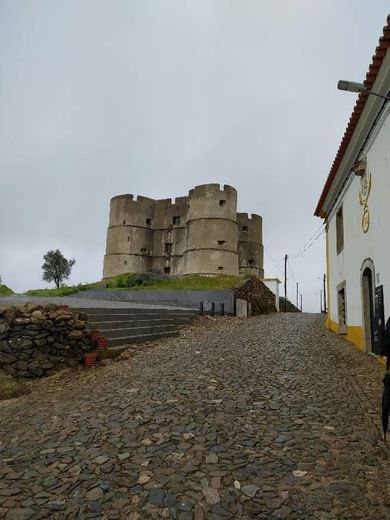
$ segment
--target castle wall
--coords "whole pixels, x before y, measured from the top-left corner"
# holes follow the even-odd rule
[[[115,196],[111,199],[110,208],[109,227],[107,232],[106,251],[103,270],[103,277],[115,276],[119,274],[130,272],[146,272],[152,268],[153,232],[152,228],[154,216],[154,200],[149,198],[139,196],[135,201],[132,194]]]
[[[260,216],[237,213],[237,192],[233,187],[225,185],[222,189],[218,183],[197,186],[191,190],[188,197],[157,200],[139,196],[135,200],[132,194],[115,196],[111,199],[109,223],[103,274],[105,278],[128,272],[145,272],[155,269],[174,275],[198,273],[205,274],[228,274],[249,273],[263,276],[262,221]]]
[[[238,252],[239,270],[240,274],[249,274],[264,277],[263,260],[262,229],[262,217],[258,215],[253,214],[249,217],[247,213],[237,213],[238,235]]]
[[[187,243],[184,255],[184,274],[194,273],[213,274],[218,273],[238,275],[237,241],[238,237],[237,232],[236,212],[237,206],[237,193],[235,189],[229,186],[224,186],[222,190],[219,184],[209,184],[195,187],[189,194],[189,207],[187,217]]]

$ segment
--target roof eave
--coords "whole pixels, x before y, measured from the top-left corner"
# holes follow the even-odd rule
[[[323,218],[327,218],[328,214],[324,206],[333,183],[336,178],[350,143],[355,133],[356,128],[366,107],[369,96],[368,92],[366,91],[360,93],[356,102],[346,130],[340,145],[335,159],[333,163],[320,197],[314,215]],[[377,78],[390,44],[390,15],[387,16],[387,24],[383,29],[383,35],[380,39],[365,79],[364,85],[371,90]]]

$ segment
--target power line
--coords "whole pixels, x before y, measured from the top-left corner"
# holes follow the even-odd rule
[[[276,263],[268,251],[265,247],[264,245],[264,250],[269,258],[276,268],[280,273],[283,277],[283,273],[282,271]]]
[[[319,231],[319,233],[315,236],[313,236],[312,240],[306,243],[306,245],[294,255],[290,257],[294,259],[299,257],[304,254],[307,250],[311,248],[314,244],[321,236],[325,231],[326,228],[325,228]]]
[[[288,260],[288,266],[291,274],[294,281],[297,282],[297,281],[293,273],[291,265],[289,259]]]
[[[309,238],[303,247],[296,251],[293,255],[289,255],[291,259],[292,258],[296,258],[300,256],[310,248],[314,243],[322,234],[325,230],[325,222],[323,222],[313,235]]]

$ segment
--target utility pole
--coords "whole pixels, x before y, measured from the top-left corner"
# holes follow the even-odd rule
[[[284,273],[285,277],[284,282],[284,288],[285,306],[285,310],[286,312],[287,304],[287,264],[288,256],[289,255],[285,254],[284,265]]]
[[[301,313],[303,308],[302,301],[302,294],[300,294],[300,307]]]
[[[296,284],[296,307],[299,308],[299,285],[297,281]]]
[[[328,312],[327,311],[327,303],[326,286],[326,274],[324,274],[323,279],[323,291],[324,309],[324,313]]]

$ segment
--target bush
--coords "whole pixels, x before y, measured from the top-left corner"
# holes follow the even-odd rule
[[[121,288],[128,288],[140,286],[147,286],[154,285],[168,278],[166,275],[158,271],[152,271],[147,273],[133,273],[129,274],[121,275],[116,278],[115,283],[116,287]]]
[[[0,283],[0,296],[8,296],[14,294],[12,290],[5,285],[1,285]]]

